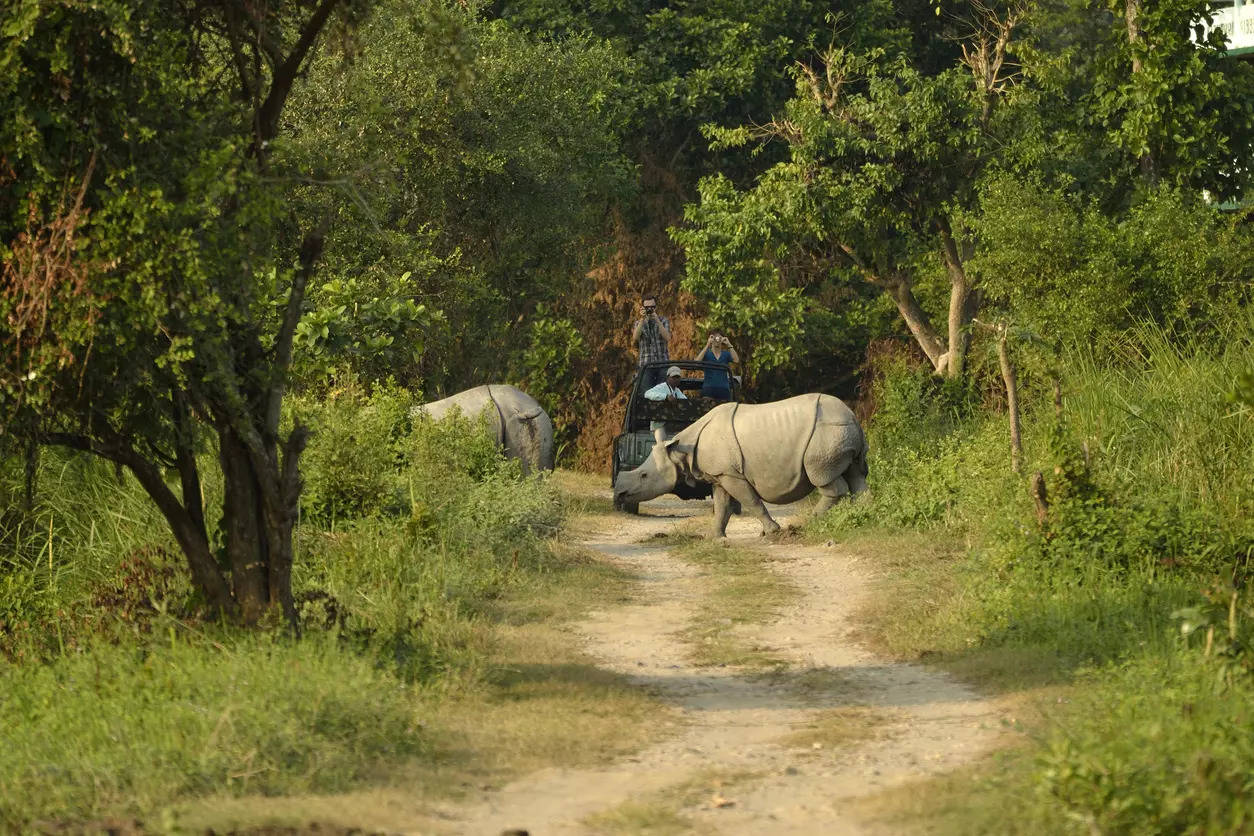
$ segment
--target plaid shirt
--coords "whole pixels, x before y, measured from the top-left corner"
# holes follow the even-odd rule
[[[645,320],[638,341],[639,367],[651,362],[663,362],[669,360],[668,347],[667,342],[662,336],[658,325],[659,321],[669,332],[670,328],[669,321],[665,316],[657,315],[656,321],[652,322]]]

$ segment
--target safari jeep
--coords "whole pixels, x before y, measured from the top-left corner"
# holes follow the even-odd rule
[[[700,395],[705,373],[710,370],[723,371],[728,368],[720,364],[695,361],[668,361],[648,364],[639,370],[633,382],[622,425],[622,432],[615,438],[611,455],[611,486],[620,472],[635,469],[647,459],[653,448],[655,441],[651,424],[659,421],[668,437],[685,428],[721,402]],[[655,368],[654,379],[660,381],[670,366],[677,366],[684,372],[679,387],[689,399],[672,401],[651,401],[644,397],[649,377],[644,371]],[[713,485],[698,481],[688,482],[680,481],[672,492],[681,499],[703,499],[712,495]],[[732,400],[741,401],[740,383],[735,375],[730,375]],[[638,514],[638,503],[621,504],[615,499],[615,509]]]

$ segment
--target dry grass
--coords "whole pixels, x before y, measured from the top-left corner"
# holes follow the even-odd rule
[[[696,614],[681,637],[692,646],[692,658],[696,664],[765,668],[779,668],[785,661],[750,643],[744,634],[745,628],[772,622],[784,606],[796,600],[800,591],[770,568],[771,559],[764,550],[680,533],[670,536],[678,545],[671,550],[674,556],[708,570],[707,592]]]
[[[890,728],[896,719],[896,713],[889,708],[860,705],[848,705],[816,713],[812,721],[780,740],[782,745],[816,754],[850,748],[871,740],[881,739],[890,734]]]
[[[684,812],[713,805],[720,798],[733,792],[733,787],[749,781],[758,776],[751,772],[723,770],[704,770],[683,781],[665,789],[625,803],[585,818],[582,822],[590,832],[607,836],[626,836],[630,834],[647,834],[651,836],[671,836],[675,834],[701,834],[717,832],[693,820]]]
[[[1012,719],[998,748],[974,762],[950,772],[888,788],[853,800],[849,811],[871,830],[912,836],[917,833],[932,836],[967,836],[973,834],[1016,836],[1077,832],[1075,822],[1068,822],[1033,797],[1032,774],[1035,767],[1032,739],[1042,733],[1056,705],[1074,692],[1071,688],[1051,687],[1023,692],[1001,700]],[[1033,806],[1033,816],[1026,815],[1025,806]]]
[[[592,514],[613,513],[609,475],[564,469],[557,469],[549,476],[562,493],[569,514],[573,516]]]

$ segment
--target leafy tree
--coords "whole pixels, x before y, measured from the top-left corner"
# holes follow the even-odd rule
[[[1254,72],[1247,64],[1227,58],[1223,32],[1202,24],[1210,21],[1212,4],[1203,0],[1164,0],[1146,5],[1140,0],[1117,0],[1108,6],[1122,19],[1123,31],[1116,25],[1100,51],[1091,92],[1086,98],[1094,121],[1105,129],[1108,141],[1135,162],[1149,184],[1161,181],[1197,189],[1208,188],[1224,199],[1240,196],[1249,180],[1248,163],[1254,155],[1254,102],[1250,98]]]
[[[210,607],[255,622],[274,604],[294,621],[290,584],[291,538],[300,486],[298,462],[307,434],[299,424],[284,435],[279,421],[296,332],[332,218],[298,212],[281,200],[292,173],[283,154],[284,112],[318,45],[334,33],[346,38],[367,8],[361,0],[281,0],[261,5],[235,0],[191,5],[161,0],[52,3],[18,0],[0,10],[0,102],[2,284],[0,311],[9,327],[0,336],[0,414],[8,433],[101,455],[132,472],[162,512],[187,559],[192,577]],[[216,532],[206,519],[197,452],[213,439],[226,491]]]
[[[1254,156],[1254,95],[1254,65],[1227,56],[1222,33],[1208,26],[1210,5],[1192,0],[1176,0],[1144,6],[1139,0],[1045,0],[1030,14],[1031,42],[1019,46],[1025,88],[1032,90],[1033,108],[1020,111],[1025,124],[1007,158],[1018,175],[1029,179],[1040,176],[1048,187],[1090,193],[1103,211],[1118,212],[1161,184],[1232,199],[1249,187],[1250,166],[1244,162]]]
[[[861,44],[883,43],[898,26],[890,3],[832,3],[792,0],[657,3],[623,0],[591,4],[557,0],[499,0],[486,7],[516,28],[552,35],[586,35],[603,40],[631,69],[620,91],[626,116],[621,130],[623,150],[635,164],[636,191],[610,204],[610,233],[585,291],[560,299],[556,310],[578,326],[603,389],[587,399],[590,416],[598,412],[604,400],[619,397],[635,357],[627,335],[641,291],[660,293],[669,312],[682,326],[671,349],[682,353],[688,340],[687,322],[700,318],[705,306],[678,292],[684,258],[665,230],[682,219],[684,205],[693,199],[699,177],[721,170],[734,182],[746,181],[778,158],[779,145],[769,147],[758,157],[710,145],[702,139],[701,126],[707,123],[732,124],[763,120],[782,106],[794,87],[786,69],[790,63],[812,53],[832,29],[832,15],[844,11],[837,24],[845,36]],[[756,333],[732,332],[752,366],[759,367]],[[843,349],[825,337],[819,340],[824,365],[831,365],[831,352]],[[737,320],[710,313],[710,323],[735,330]],[[927,2],[910,0],[902,5],[926,11]]]
[[[701,202],[687,209],[687,225],[672,232],[689,256],[686,286],[709,303],[715,315],[751,334],[766,365],[786,365],[803,340],[802,320],[826,288],[842,284],[861,299],[869,287],[889,296],[910,334],[941,375],[962,376],[972,321],[983,299],[986,277],[997,284],[996,301],[1028,300],[1042,283],[1027,262],[1018,270],[993,276],[1006,262],[988,251],[1032,228],[1047,233],[1036,245],[1058,248],[1040,256],[1045,262],[1074,259],[1078,249],[1096,258],[1082,270],[1088,281],[1068,284],[1067,296],[1050,295],[1078,315],[1068,333],[1099,314],[1109,323],[1124,318],[1108,305],[1084,305],[1087,297],[1124,298],[1119,287],[1145,284],[1127,265],[1103,271],[1104,253],[1084,236],[1121,235],[1119,218],[1138,200],[1152,200],[1156,183],[1221,195],[1240,194],[1250,169],[1249,68],[1225,59],[1215,33],[1190,41],[1191,23],[1205,20],[1205,6],[1181,1],[1138,11],[1134,24],[1101,4],[1048,3],[966,6],[956,16],[939,7],[948,23],[934,34],[901,32],[890,48],[835,47],[796,69],[797,95],[766,125],[707,129],[716,147],[784,143],[790,154],[745,188],[722,174],[701,181]],[[1061,226],[1042,231],[1044,217],[1031,216],[1031,186],[1017,216],[1010,188],[1038,182],[1057,194],[1086,190],[1095,201]],[[981,217],[992,194],[999,194],[997,220]],[[1007,287],[1008,275],[1024,277],[1019,291]],[[954,44],[947,57],[937,41]],[[1027,257],[1025,246],[1006,258]],[[944,327],[932,324],[943,309]]]
[[[1175,334],[1226,336],[1226,325],[1246,301],[1254,272],[1254,237],[1244,215],[1218,212],[1202,203],[1201,197],[1160,186],[1129,210],[1117,213],[1102,212],[1092,196],[1042,188],[1039,184],[999,176],[986,184],[975,226],[982,246],[975,265],[982,276],[987,305],[1012,313],[1015,321],[1053,345],[1101,344],[1148,320]]]
[[[890,296],[913,337],[939,373],[954,377],[963,375],[970,322],[978,306],[977,278],[967,268],[975,246],[964,219],[975,203],[979,178],[997,159],[1013,118],[1003,105],[1013,92],[1016,75],[1008,62],[1013,37],[1025,14],[1021,6],[1000,13],[980,6],[967,22],[967,36],[956,64],[931,75],[913,63],[908,48],[856,50],[837,47],[828,48],[816,66],[797,66],[797,93],[780,115],[764,126],[710,129],[718,147],[783,139],[791,157],[768,170],[751,189],[742,192],[722,175],[701,182],[701,203],[688,209],[689,228],[673,232],[690,256],[686,286],[716,304],[739,287],[776,320],[756,329],[750,321],[742,323],[774,343],[774,356],[782,360],[794,349],[795,330],[779,325],[796,319],[804,286],[833,277],[870,286]],[[935,327],[915,293],[920,278],[935,265],[943,266],[950,284],[946,339]]]
[[[327,55],[311,69],[308,92],[290,109],[294,151],[319,178],[297,196],[315,211],[331,211],[339,221],[330,232],[324,272],[331,279],[312,290],[316,308],[306,336],[323,374],[337,362],[347,362],[367,380],[393,376],[402,383],[435,390],[482,383],[482,368],[494,367],[499,377],[518,372],[529,335],[522,321],[540,305],[563,297],[585,272],[609,202],[630,189],[630,168],[619,152],[618,131],[624,118],[618,91],[630,69],[605,45],[581,38],[532,40],[498,21],[484,21],[469,10],[387,2],[357,36],[371,46],[346,68],[336,55]],[[431,32],[454,34],[445,42]],[[340,136],[351,125],[351,143]]]

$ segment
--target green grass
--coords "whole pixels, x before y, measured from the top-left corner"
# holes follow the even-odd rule
[[[134,480],[83,456],[48,453],[42,458],[37,508],[27,515],[14,500],[0,522],[0,687],[0,830],[22,830],[38,819],[86,829],[111,816],[141,819],[148,827],[227,830],[272,822],[308,824],[311,809],[324,822],[392,830],[422,819],[431,803],[547,766],[590,765],[623,755],[668,732],[659,701],[583,657],[561,625],[589,610],[632,596],[630,576],[554,539],[563,513],[583,500],[561,495],[554,479],[523,479],[467,426],[408,428],[403,395],[385,392],[373,402],[339,399],[313,418],[322,431],[311,443],[307,475],[316,486],[297,534],[293,582],[306,624],[303,639],[203,622],[198,617],[185,568],[169,533]],[[0,499],[21,496],[21,461],[0,460]],[[205,459],[207,506],[215,508],[212,456]]]
[[[190,635],[182,625],[169,623],[169,641],[87,647],[50,665],[8,666],[0,686],[0,725],[6,729],[0,764],[5,791],[0,801],[0,822],[11,828],[38,817],[148,813],[175,799],[209,792],[284,794],[329,790],[383,777],[389,768],[424,751],[421,708],[412,688],[358,655],[346,653],[330,637],[310,637],[299,644],[267,636]]]

